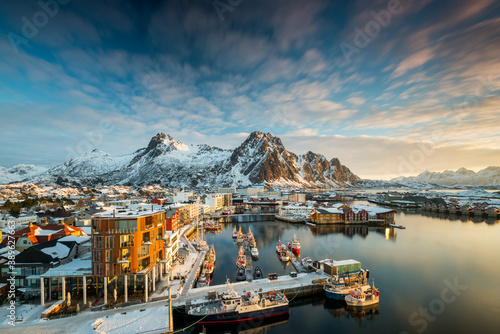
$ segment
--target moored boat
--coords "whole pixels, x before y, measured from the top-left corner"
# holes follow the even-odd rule
[[[253,279],[262,279],[264,277],[263,274],[263,273],[260,267],[258,266],[256,266],[253,273]]]
[[[363,292],[367,291],[372,288],[366,281],[362,281],[357,283],[341,284],[332,284],[329,282],[323,286],[327,298],[338,300],[345,300],[345,297],[350,294],[353,290],[359,289]]]
[[[236,226],[236,224],[233,228],[232,237],[233,239],[237,239],[238,238],[238,234]]]
[[[213,323],[228,323],[241,322],[262,319],[287,314],[289,309],[288,305],[288,301],[285,295],[271,291],[266,294],[259,295],[258,291],[250,291],[243,295],[236,292],[228,282],[228,291],[221,294],[220,299],[207,305],[194,308],[187,312],[188,316],[202,324]]]
[[[246,276],[245,267],[241,266],[237,268],[236,275],[236,281],[244,281],[246,280]]]
[[[252,257],[257,258],[258,258],[259,254],[259,252],[257,248],[256,247],[252,247],[251,249],[251,253]]]
[[[290,261],[290,258],[288,254],[284,249],[279,255],[279,259],[283,262],[287,262]]]
[[[282,242],[281,244],[280,238],[278,242],[276,245],[276,251],[279,255],[285,248],[285,246]]]
[[[301,246],[299,241],[296,237],[296,235],[294,235],[294,237],[288,244],[288,248],[294,253],[298,255],[300,254],[300,250]]]
[[[374,283],[367,291],[363,292],[361,288],[357,288],[353,291],[352,291],[345,297],[345,301],[349,307],[350,306],[359,307],[373,305],[379,303],[379,290],[375,288]]]

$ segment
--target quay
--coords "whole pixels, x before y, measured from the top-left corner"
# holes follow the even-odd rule
[[[270,280],[267,278],[257,280],[231,283],[232,287],[240,294],[255,290],[265,294],[271,291],[281,292],[286,295],[289,300],[296,297],[309,296],[315,294],[323,293],[323,286],[329,277],[326,273],[314,272],[316,273],[299,273],[297,277],[285,276],[280,276],[275,280]],[[185,294],[181,294],[178,298],[172,300],[172,306],[178,308],[184,308],[186,311],[193,307],[206,304],[210,302],[209,297],[213,298],[218,294],[225,292],[228,288],[227,284],[221,284],[219,285],[209,286],[201,288],[189,289]]]

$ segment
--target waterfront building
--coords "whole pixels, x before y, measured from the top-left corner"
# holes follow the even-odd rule
[[[160,278],[166,271],[167,263],[171,263],[171,259],[167,259],[164,246],[164,238],[166,238],[166,212],[162,210],[151,210],[145,209],[139,210],[121,210],[94,215],[92,221],[93,252],[92,257],[92,276],[97,277],[102,277],[104,281],[105,304],[107,304],[107,291],[108,279],[116,280],[120,279],[124,288],[125,303],[128,297],[128,276],[132,275],[134,279],[133,289],[135,290],[138,276],[144,292],[144,300],[148,301],[149,292],[155,290],[159,272]]]

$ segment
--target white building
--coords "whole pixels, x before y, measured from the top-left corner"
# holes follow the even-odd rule
[[[26,214],[22,214],[18,217],[6,216],[2,216],[0,219],[0,228],[7,227],[9,221],[13,221],[16,226],[24,225],[28,225],[30,223],[39,224],[40,222],[40,218],[35,214],[30,213]]]
[[[176,193],[173,198],[173,201],[176,202],[187,202],[189,201],[195,196],[194,192],[190,191],[179,191],[181,192],[176,192]]]
[[[290,204],[290,205],[280,207],[279,210],[279,215],[282,216],[309,216],[314,209],[314,206],[310,205],[294,205]]]
[[[165,242],[164,244],[165,258],[164,262],[166,266],[167,273],[171,269],[172,264],[178,256],[178,252],[179,248],[178,244],[179,242],[179,231],[166,231],[163,238]]]
[[[205,200],[206,205],[210,205],[211,211],[213,213],[222,209],[224,205],[224,196],[221,194],[208,194]]]

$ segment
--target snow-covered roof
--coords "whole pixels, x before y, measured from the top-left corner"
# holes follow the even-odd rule
[[[62,238],[58,239],[58,241],[73,241],[77,243],[78,244],[80,244],[90,240],[92,238],[89,236],[77,236],[69,235]]]
[[[44,229],[43,229],[39,227],[34,231],[35,236],[47,236],[61,231],[65,229],[63,228],[58,230]]]
[[[92,273],[92,260],[84,260],[80,258],[77,258],[68,263],[59,266],[54,268],[49,269],[47,272],[41,275],[43,277],[70,276],[86,276]]]
[[[164,210],[149,210],[145,209],[147,210],[122,210],[108,211],[94,215],[95,218],[135,218],[139,217],[148,216],[159,213],[164,212]],[[149,207],[152,205],[148,205]]]
[[[46,254],[52,256],[50,257],[61,259],[65,258],[69,255],[70,249],[70,248],[63,244],[59,242],[57,242],[54,246],[50,247],[42,248],[39,250]]]
[[[352,207],[353,211],[355,210],[359,211],[364,210],[368,212],[370,214],[378,214],[389,213],[395,211],[394,209],[387,208],[377,207],[366,205],[356,204],[358,205],[356,205]]]

